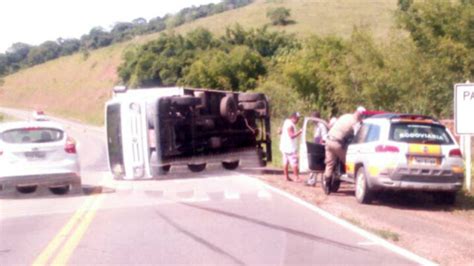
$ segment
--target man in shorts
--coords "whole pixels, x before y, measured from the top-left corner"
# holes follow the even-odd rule
[[[281,129],[280,146],[280,150],[282,153],[282,158],[284,166],[284,175],[289,182],[293,180],[289,177],[288,168],[290,164],[297,181],[299,181],[299,168],[298,164],[297,143],[297,137],[301,134],[301,130],[297,131],[296,126],[299,120],[300,115],[298,112],[294,112],[289,118],[285,120]]]

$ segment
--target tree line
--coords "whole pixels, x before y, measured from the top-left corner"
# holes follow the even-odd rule
[[[183,9],[176,14],[172,15],[168,14],[162,17],[158,17],[148,20],[141,18],[134,19],[132,22],[117,22],[109,32],[101,27],[95,27],[91,29],[89,33],[84,35],[79,39],[72,38],[68,39],[60,38],[54,41],[46,41],[39,45],[35,46],[20,42],[12,44],[6,53],[0,53],[0,77],[6,75],[16,72],[20,69],[40,64],[59,57],[69,55],[81,51],[88,51],[108,46],[112,44],[129,40],[136,36],[162,31],[166,29],[173,28],[200,18],[209,16],[229,10],[238,8],[249,4],[253,0],[223,0],[216,4],[213,3],[196,7],[191,7]]]
[[[442,117],[452,117],[453,84],[474,79],[474,0],[447,1],[439,0],[414,2],[410,0],[399,0],[399,7],[395,15],[398,26],[409,34],[395,34],[386,42],[377,42],[369,30],[355,28],[352,35],[346,39],[335,36],[315,36],[300,40],[289,34],[269,31],[266,27],[255,29],[243,29],[239,24],[228,28],[223,37],[217,37],[205,29],[198,29],[185,35],[163,34],[157,39],[141,46],[135,47],[124,53],[124,60],[118,71],[123,83],[133,87],[162,86],[177,85],[239,91],[259,91],[271,96],[274,116],[282,117],[295,110],[319,110],[326,116],[335,115],[353,110],[359,104],[371,109],[426,114]]]

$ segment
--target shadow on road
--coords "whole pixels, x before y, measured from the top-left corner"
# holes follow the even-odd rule
[[[53,198],[57,198],[59,199],[71,197],[80,197],[89,196],[106,193],[114,193],[116,192],[114,188],[100,186],[86,185],[82,185],[80,191],[69,191],[60,193],[51,191],[48,187],[41,187],[22,189],[21,192],[15,188],[11,188],[7,190],[0,191],[0,199],[6,199],[23,200],[32,199]]]
[[[203,238],[198,236],[187,230],[183,228],[168,217],[157,211],[157,215],[173,227],[178,231],[189,237],[195,241],[207,247],[215,252],[228,258],[238,265],[245,265],[245,263],[231,254],[222,249]]]
[[[367,249],[351,245],[349,245],[336,241],[325,238],[309,233],[290,228],[283,226],[259,220],[254,218],[241,215],[234,213],[216,209],[207,207],[199,206],[194,204],[186,203],[179,203],[192,208],[201,210],[242,220],[251,223],[255,224],[290,234],[307,239],[334,246],[348,250],[353,251],[357,250],[361,251],[368,251]]]

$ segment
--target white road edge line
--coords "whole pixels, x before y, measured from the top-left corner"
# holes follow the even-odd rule
[[[296,203],[301,205],[313,211],[327,219],[339,225],[356,233],[381,246],[421,265],[439,265],[431,261],[393,244],[385,240],[374,234],[364,230],[338,217],[337,217],[322,209],[291,194],[278,188],[274,187],[259,179],[254,177],[239,173],[235,173],[241,176],[247,178],[253,179],[261,184],[268,189],[274,192],[291,200]]]

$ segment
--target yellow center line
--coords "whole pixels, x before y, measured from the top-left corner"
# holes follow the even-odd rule
[[[89,211],[88,210],[74,232],[72,233],[67,241],[58,253],[50,265],[65,265],[83,237],[94,217],[105,197],[103,194],[98,196],[91,207]]]
[[[67,223],[49,243],[47,246],[35,260],[31,265],[37,266],[42,265],[46,265],[63,242],[65,244],[58,254],[55,260],[59,261],[53,264],[59,263],[65,264],[82,237],[91,221],[94,216],[95,212],[100,206],[105,195],[101,194],[102,195],[96,195],[89,198],[81,205]],[[107,180],[103,177],[100,183],[102,187],[111,185],[112,181],[111,179]],[[70,244],[70,241],[77,242],[75,245]],[[64,257],[63,253],[68,254]],[[68,249],[64,249],[67,245]],[[57,259],[61,257],[61,261]],[[74,227],[77,230],[73,231]]]
[[[80,220],[83,215],[89,206],[92,205],[94,198],[88,198],[80,207],[71,218],[65,226],[64,226],[48,245],[32,264],[33,265],[45,265],[49,259],[57,249],[62,242],[66,239],[70,232]]]

